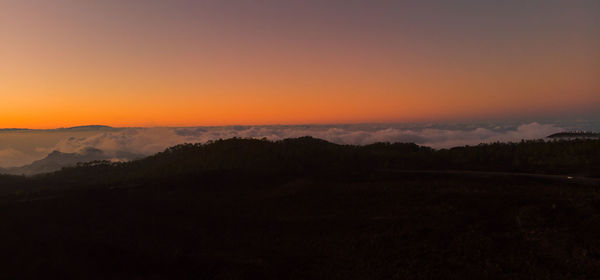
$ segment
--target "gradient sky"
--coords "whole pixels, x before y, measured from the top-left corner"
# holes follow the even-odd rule
[[[555,0],[532,1],[334,1],[314,0],[292,1],[201,1],[109,0],[97,1],[75,0],[0,0],[0,127],[47,128],[91,124],[122,126],[160,126],[437,121],[600,112],[600,1]]]

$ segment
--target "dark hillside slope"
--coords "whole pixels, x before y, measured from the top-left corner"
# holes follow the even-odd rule
[[[195,181],[197,177],[241,175],[281,180],[292,177],[317,178],[334,178],[350,180],[369,179],[383,170],[463,170],[552,174],[591,177],[600,177],[600,140],[544,141],[525,141],[518,143],[496,143],[437,150],[408,143],[379,143],[363,146],[339,145],[309,137],[273,141],[236,138],[209,142],[205,144],[184,144],[175,146],[153,156],[129,162],[94,161],[63,169],[57,172],[20,179],[24,182],[18,182],[14,179],[0,181],[0,193],[15,185],[31,188],[58,188],[92,186],[105,186],[125,183],[134,184],[159,180],[181,182],[188,180]]]
[[[41,178],[86,182],[120,180],[142,180],[150,178],[181,176],[194,176],[205,172],[223,171],[274,176],[342,177],[368,177],[372,172],[384,169],[423,170],[468,170],[558,174],[600,177],[600,140],[547,141],[525,141],[518,143],[496,143],[437,150],[409,143],[379,143],[363,146],[339,145],[309,137],[273,141],[235,138],[199,144],[186,144],[175,146],[146,159],[123,163],[94,162],[74,168],[66,168],[61,172]]]
[[[350,182],[331,179],[292,179],[280,182],[240,179],[230,174],[226,177],[200,178],[194,181],[111,185],[105,188],[70,190],[36,193],[21,193],[0,198],[2,275],[6,279],[267,279],[441,279],[579,279],[600,277],[600,202],[599,187],[521,178],[482,178],[463,175],[408,175]]]
[[[535,141],[512,144],[494,144],[437,151],[412,144],[375,144],[361,147],[340,145],[307,137],[273,142],[261,140],[231,139],[201,144],[178,145],[151,157],[127,163],[92,162],[53,173],[31,177],[0,175],[0,246],[2,250],[0,279],[407,279],[600,279],[600,185],[579,183],[548,176],[514,176],[510,174],[446,173],[434,170],[476,169],[493,171],[552,172],[567,174],[598,171],[598,141],[542,142]],[[425,168],[435,172],[422,173]]]

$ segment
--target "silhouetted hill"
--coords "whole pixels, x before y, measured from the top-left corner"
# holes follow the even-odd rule
[[[0,169],[0,173],[18,175],[31,175],[43,173],[47,173],[57,171],[65,167],[74,166],[78,163],[102,160],[109,160],[116,157],[117,158],[134,159],[140,158],[143,156],[123,152],[119,153],[115,156],[111,156],[98,149],[92,148],[87,148],[82,151],[77,153],[64,153],[57,151],[53,151],[44,158],[27,165],[19,167]]]
[[[420,169],[433,170],[449,170],[454,169],[467,170],[519,172],[550,174],[561,174],[600,175],[600,140],[551,141],[535,140],[516,143],[496,143],[437,150],[410,143],[377,143],[363,146],[339,145],[310,137],[303,137],[272,142],[267,140],[245,139],[238,138],[215,141],[204,144],[185,144],[172,147],[162,152],[132,164],[141,168],[157,168],[162,170],[182,173],[211,170],[242,170],[248,172],[258,172],[294,174],[345,174],[349,172],[368,172],[384,168],[416,170]],[[131,166],[127,163],[118,165]]]
[[[553,141],[525,141],[518,143],[497,143],[438,151],[413,144],[380,143],[364,146],[338,145],[308,137],[278,141],[231,139],[175,146],[153,156],[129,162],[94,161],[32,177],[0,175],[0,238],[2,278],[11,279],[356,279],[595,279],[600,277],[600,222],[599,180],[576,180],[565,176],[519,175],[514,171],[562,174],[592,174],[599,169],[599,140]],[[47,161],[75,158],[73,154],[51,153]],[[507,173],[468,172],[461,170],[511,171]],[[88,150],[87,154],[102,156],[102,151]]]
[[[588,140],[489,144],[438,151],[417,145],[380,143],[364,146],[338,145],[308,137],[271,142],[251,139],[229,139],[200,144],[182,144],[145,159],[120,163],[95,161],[32,177],[0,175],[0,239],[2,276],[8,279],[352,279],[579,279],[600,277],[600,222],[600,201],[598,180],[574,180],[566,177],[523,175],[517,173],[451,172],[447,170],[473,170],[534,172],[567,174],[597,171],[600,140]],[[46,160],[63,160],[76,155],[53,153]],[[103,155],[99,150],[88,150],[89,155]]]
[[[133,162],[118,163],[96,162],[66,169],[54,176],[64,176],[72,178],[85,177],[87,181],[96,176],[92,174],[108,174],[100,176],[103,180],[117,178],[131,180],[163,177],[192,176],[209,172],[220,171],[277,176],[334,177],[356,178],[368,176],[373,172],[386,169],[407,170],[466,170],[578,175],[587,176],[600,176],[600,140],[552,141],[523,141],[519,143],[496,143],[437,150],[408,143],[378,143],[364,146],[338,145],[322,140],[309,137],[303,137],[272,142],[267,140],[233,138],[225,140],[212,141],[205,144],[184,144],[175,146],[155,155]]]
[[[0,132],[8,132],[23,131],[27,131],[31,129],[23,128],[0,128]]]
[[[112,127],[104,125],[87,125],[83,126],[77,126],[65,128],[61,128],[64,130],[89,130],[108,129],[112,129]]]
[[[62,128],[58,128],[58,130],[90,130],[109,129],[113,129],[113,127],[104,125],[87,125],[83,126],[78,126]],[[7,131],[5,132],[25,131],[30,131],[34,129],[24,128],[0,128],[0,132]]]
[[[155,155],[131,162],[107,162],[110,157],[97,150],[89,150],[82,153],[64,154],[56,151],[44,159],[23,167],[4,170],[6,174],[35,174],[55,171],[64,167],[82,163],[78,167],[68,168],[51,176],[58,177],[70,177],[70,181],[83,177],[88,182],[93,182],[96,178],[101,181],[143,178],[171,177],[183,175],[190,176],[215,171],[239,172],[250,174],[266,174],[281,176],[297,176],[320,177],[345,176],[363,177],[375,171],[385,169],[408,170],[464,170],[556,174],[600,177],[600,140],[582,139],[567,141],[551,141],[535,140],[516,143],[496,143],[437,150],[410,143],[377,143],[363,146],[341,145],[310,137],[304,137],[277,141],[234,138],[203,143],[177,145]],[[129,159],[142,156],[122,153],[115,157]]]

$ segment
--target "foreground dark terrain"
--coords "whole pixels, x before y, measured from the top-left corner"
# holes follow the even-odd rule
[[[377,144],[363,147],[341,146],[310,138],[300,138],[276,142],[235,139],[200,145],[181,145],[141,161],[115,164],[95,162],[36,177],[0,176],[0,248],[2,252],[1,279],[290,279],[463,279],[476,278],[533,279],[600,279],[600,184],[598,180],[600,140],[543,143],[497,144],[438,151],[410,144]]]

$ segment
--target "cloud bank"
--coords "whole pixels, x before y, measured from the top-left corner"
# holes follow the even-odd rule
[[[55,142],[35,147],[35,151],[19,150],[6,143],[0,149],[0,166],[7,167],[26,160],[31,161],[38,159],[55,150],[67,153],[77,153],[91,147],[101,150],[110,155],[116,155],[126,153],[145,155],[150,155],[163,150],[168,147],[183,143],[194,143],[234,137],[249,138],[264,138],[275,140],[305,136],[310,136],[341,144],[349,144],[362,145],[378,142],[411,142],[436,148],[446,148],[463,145],[473,145],[498,141],[505,142],[514,142],[523,139],[539,139],[560,131],[565,130],[552,124],[534,123],[506,126],[497,125],[448,127],[427,125],[410,127],[397,125],[381,125],[283,126],[239,126],[215,127],[159,128],[127,128],[92,131],[88,131],[84,134],[73,133],[73,135],[64,134],[62,138],[51,137]],[[39,134],[34,137],[45,137]]]

